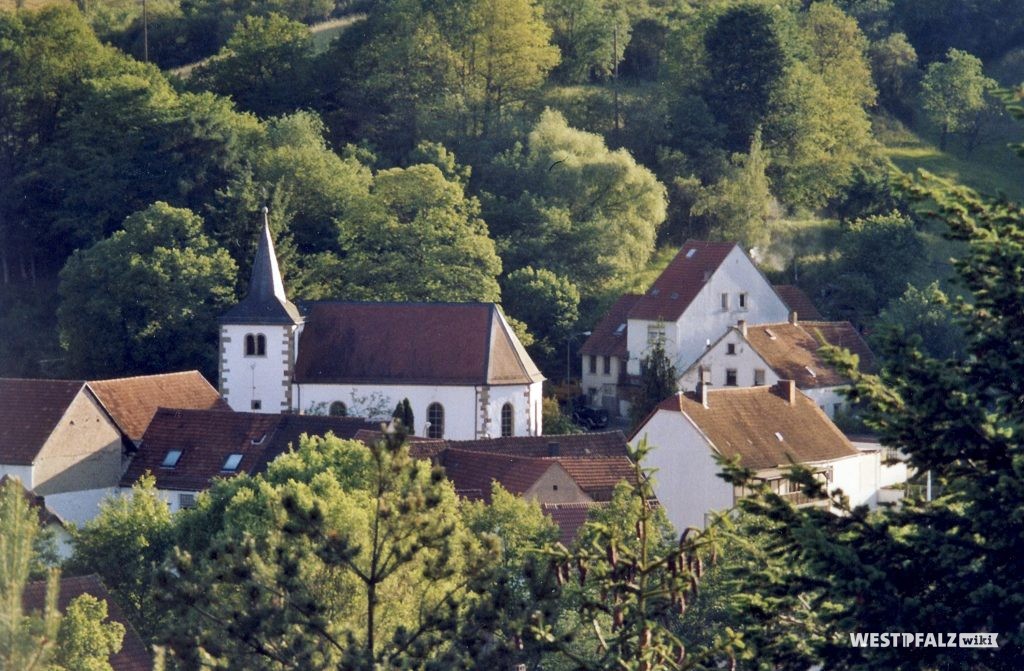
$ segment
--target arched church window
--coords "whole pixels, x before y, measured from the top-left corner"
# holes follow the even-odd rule
[[[441,404],[436,402],[430,404],[427,409],[427,437],[439,439],[444,437],[444,409]]]
[[[502,406],[501,413],[501,437],[509,437],[513,435],[514,431],[514,409],[512,403],[506,403]]]
[[[336,401],[331,403],[329,409],[329,415],[332,416],[343,417],[347,416],[347,408],[346,404],[340,401]]]
[[[247,334],[245,337],[245,356],[266,356],[266,337],[262,334]]]

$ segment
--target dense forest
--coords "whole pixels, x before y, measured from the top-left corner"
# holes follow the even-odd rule
[[[589,328],[618,293],[642,286],[685,238],[739,239],[773,277],[802,285],[827,315],[869,329],[886,322],[920,333],[941,326],[943,336],[927,340],[933,354],[956,352],[964,343],[944,313],[954,247],[915,213],[892,183],[902,171],[922,166],[990,193],[1018,196],[1023,172],[1002,148],[1015,131],[998,92],[1024,79],[1023,12],[1017,3],[887,1],[797,2],[546,0],[335,2],[328,0],[151,0],[144,22],[136,1],[80,1],[0,14],[0,343],[0,372],[10,375],[102,376],[198,367],[211,374],[215,318],[244,289],[262,204],[269,205],[290,293],[295,298],[501,301],[549,378],[560,375],[558,352],[569,334]]]
[[[148,0],[145,18],[134,0],[19,0],[0,4],[0,375],[102,377],[194,367],[213,372],[217,317],[243,293],[265,204],[292,298],[500,302],[549,378],[558,376],[567,338],[591,327],[620,292],[645,287],[687,237],[740,240],[770,277],[803,287],[830,318],[850,320],[870,336],[883,362],[877,376],[859,373],[850,355],[831,349],[829,357],[851,380],[864,423],[936,484],[934,501],[908,495],[900,508],[852,509],[840,493],[828,508],[795,508],[734,464],[722,464],[728,481],[754,494],[698,532],[671,529],[643,477],[592,514],[571,548],[557,543],[558,531],[537,506],[495,487],[490,506],[459,499],[439,469],[410,456],[400,431],[369,447],[329,436],[308,438],[258,475],[218,479],[193,508],[172,514],[147,477],[74,534],[67,574],[99,574],[146,643],[158,645],[166,668],[325,669],[808,669],[1020,669],[1024,663],[1023,535],[1024,319],[1024,160],[1020,137],[1024,72],[1024,3],[1020,0],[376,0]],[[0,608],[19,617],[0,617],[0,669],[103,669],[121,634],[87,601],[63,618],[20,614],[20,593],[29,576],[43,577],[54,556],[18,486],[8,483],[0,494]],[[856,648],[849,632],[998,632],[999,648]],[[788,476],[822,498],[823,484],[797,468]]]

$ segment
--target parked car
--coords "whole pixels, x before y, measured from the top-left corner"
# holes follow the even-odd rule
[[[609,415],[608,411],[602,408],[588,407],[586,395],[575,398],[573,404],[572,419],[577,424],[590,430],[595,430],[607,428],[609,421]]]

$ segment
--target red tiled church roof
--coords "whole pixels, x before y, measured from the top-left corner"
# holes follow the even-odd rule
[[[480,303],[369,303],[326,302],[313,304],[300,339],[295,379],[299,383],[455,384],[525,384],[540,381],[543,377],[511,331],[496,305]]]

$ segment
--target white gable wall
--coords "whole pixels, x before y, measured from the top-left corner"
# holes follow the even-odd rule
[[[722,339],[707,350],[679,378],[679,388],[685,391],[692,391],[696,389],[699,374],[698,365],[710,370],[710,383],[715,388],[722,388],[726,386],[727,370],[732,369],[737,371],[737,387],[754,387],[755,370],[764,370],[764,384],[770,386],[778,382],[779,378],[763,359],[733,327]],[[731,343],[735,349],[735,354],[728,354],[728,347]]]
[[[730,253],[701,289],[679,319],[673,324],[666,324],[666,351],[679,370],[684,370],[702,354],[709,343],[715,341],[741,318],[749,323],[777,323],[787,321],[789,310],[746,254],[737,245]],[[630,357],[628,370],[632,374],[639,374],[639,362],[648,350],[647,340],[648,326],[659,324],[654,321],[632,319],[628,320],[627,341]],[[739,308],[739,294],[746,294],[746,307]],[[722,293],[728,294],[728,309],[722,309]]]
[[[680,412],[658,410],[643,426],[630,442],[635,447],[645,436],[651,449],[642,465],[657,469],[653,476],[656,496],[671,522],[679,533],[689,527],[704,528],[706,514],[731,508],[733,504],[733,487],[718,476],[720,469],[713,457],[713,450],[704,435]]]

